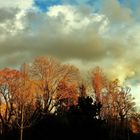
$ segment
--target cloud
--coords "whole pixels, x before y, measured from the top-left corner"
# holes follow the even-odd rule
[[[67,50],[69,50],[69,57],[75,56],[76,57],[82,56],[86,58],[86,54],[91,53],[89,57],[89,59],[93,53],[94,55],[94,48],[100,53],[102,50],[100,43],[98,40],[99,36],[97,34],[101,31],[100,28],[101,26],[97,24],[106,20],[102,15],[90,15],[90,13],[89,12],[87,16],[85,13],[80,13],[80,9],[78,9],[68,6],[58,6],[50,8],[50,9],[46,15],[41,15],[43,16],[37,17],[38,16],[34,13],[26,13],[22,11],[19,12],[15,14],[14,21],[9,19],[8,23],[4,22],[2,27],[0,28],[4,30],[3,33],[4,35],[7,31],[6,41],[2,42],[2,46],[4,46],[4,50],[3,48],[1,52],[4,56],[6,54],[3,52],[9,52],[11,49],[15,51],[18,50],[19,46],[22,46],[22,48],[27,48],[31,50],[35,48],[41,51],[38,51],[44,53],[44,49],[45,50],[53,54],[63,54],[64,56],[68,55]],[[36,26],[38,28],[35,36],[32,38],[34,36],[30,36],[28,31],[24,33],[20,34],[19,33],[20,30],[27,31],[25,30],[27,25],[28,25],[28,27],[26,28]],[[36,20],[36,19],[40,20],[44,16],[44,18],[41,24],[41,22],[36,25],[35,26],[32,22],[32,20]],[[88,40],[83,38],[88,34],[91,34]],[[26,46],[30,45],[25,43],[29,41],[33,46],[28,47]],[[10,32],[11,34],[15,32],[14,36],[9,37]],[[80,53],[79,49],[84,50],[82,51],[86,53]],[[84,26],[85,30],[86,31],[81,31],[81,30]],[[37,41],[39,40],[39,43],[33,43]],[[79,43],[81,39],[84,42]],[[106,28],[102,26],[102,31],[103,33],[103,28]],[[31,30],[30,28],[30,32],[35,32]],[[75,36],[80,37],[76,39]],[[99,29],[98,31],[98,26],[100,26]],[[83,35],[80,36],[81,32]],[[91,45],[93,43],[96,45]],[[62,50],[63,51],[58,51],[58,50]],[[30,24],[29,21],[31,21],[31,22]],[[38,46],[35,45],[38,44]],[[84,16],[82,15],[85,14]],[[94,27],[93,29],[91,28]],[[60,36],[61,33],[61,38]]]
[[[32,1],[34,0],[25,0],[27,1],[23,0],[11,0],[13,1],[9,0],[3,0],[5,1],[1,1],[0,6],[0,8],[15,8],[26,9],[31,8],[34,2]]]
[[[33,9],[33,0],[25,0],[27,1],[22,0],[18,1],[20,0],[14,0],[11,2],[10,0],[6,0],[6,1],[1,2],[0,7],[0,14],[1,12],[0,17],[0,42],[6,39],[6,37],[9,37],[17,34],[17,32],[20,32],[26,28],[25,21],[26,23],[26,19],[25,15],[27,15],[28,10]]]
[[[5,42],[7,37],[9,38],[10,36],[17,35],[17,33],[21,32],[25,29],[26,29],[25,15],[26,15],[24,11],[22,11],[14,9],[13,10],[13,14],[12,12],[10,13],[9,14],[9,10],[6,10],[0,9],[0,10],[4,12],[0,12],[5,14],[2,15],[1,13],[0,24],[0,42],[5,40]]]
[[[106,39],[102,36],[106,31],[108,27],[108,19],[103,15],[91,13],[86,9],[80,7],[64,6],[52,6],[46,14],[42,14],[39,18],[36,13],[25,13],[21,11],[15,15],[15,19],[12,29],[5,24],[7,32],[9,31],[9,33],[14,31],[16,33],[10,37],[8,36],[5,41],[1,43],[2,48],[1,49],[1,55],[6,55],[11,52],[15,53],[17,51],[21,50],[25,52],[29,52],[31,54],[30,56],[49,54],[56,56],[62,59],[80,59],[84,61],[98,61],[103,59],[111,54],[112,58],[120,56],[122,48],[120,49],[115,46],[112,50],[112,44],[116,44],[120,44],[111,40]],[[33,20],[40,20],[40,22],[35,26]],[[30,27],[34,27],[33,29],[29,29],[29,31],[25,30],[25,29]],[[24,32],[18,32],[22,30]],[[22,21],[26,21],[25,23]],[[34,34],[31,33],[34,32]],[[11,22],[12,24],[12,19]]]
[[[4,8],[9,7],[17,7],[18,3],[19,0],[12,0],[14,1],[8,0],[4,0],[6,1],[1,1],[0,7],[6,7]]]
[[[15,66],[19,65],[23,62],[33,58],[39,55],[51,55],[59,58],[63,61],[72,62],[75,64],[79,63],[80,68],[85,69],[97,65],[107,68],[109,73],[111,77],[119,78],[122,82],[125,80],[130,80],[136,76],[138,80],[139,70],[139,44],[140,46],[139,37],[139,32],[140,26],[134,20],[132,23],[131,13],[128,9],[121,6],[118,2],[111,0],[107,0],[104,4],[104,9],[98,13],[93,12],[92,8],[86,5],[85,6],[73,5],[61,5],[53,6],[49,7],[47,11],[43,13],[39,11],[34,7],[32,7],[32,1],[28,3],[23,3],[21,7],[15,9],[16,5],[6,9],[0,8],[2,14],[0,16],[0,58],[0,67],[9,66]],[[112,2],[112,7],[108,7],[108,2]],[[117,22],[123,23],[120,25],[113,25]],[[130,21],[129,25],[124,23],[125,19],[127,23]],[[107,10],[105,13],[105,8]],[[32,8],[32,10],[28,9]]]
[[[103,6],[101,10],[109,19],[110,21],[116,24],[116,23],[120,23],[124,22],[126,23],[131,21],[132,19],[131,15],[132,13],[131,9],[127,8],[128,7],[123,6],[118,2],[120,1],[114,0],[105,0],[107,1],[103,1]]]
[[[2,22],[6,22],[6,20],[10,20],[13,19],[13,18],[18,11],[18,9],[14,8],[10,8],[6,9],[3,7],[1,8],[0,9],[0,14],[1,12],[0,17],[0,24]]]

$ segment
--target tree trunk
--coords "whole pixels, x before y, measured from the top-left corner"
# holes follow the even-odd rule
[[[23,135],[24,123],[24,114],[23,110],[24,110],[22,106],[21,113],[21,119],[20,132],[20,140],[23,140]]]
[[[23,127],[21,127],[20,130],[20,140],[23,140]]]

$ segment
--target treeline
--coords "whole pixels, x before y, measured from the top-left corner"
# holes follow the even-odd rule
[[[50,57],[38,57],[31,63],[27,64],[23,64],[19,70],[8,68],[0,70],[0,139],[21,139],[19,140],[28,139],[38,139],[67,138],[63,136],[67,134],[69,138],[79,137],[93,137],[94,139],[123,140],[140,139],[140,114],[135,111],[135,106],[134,99],[130,92],[130,88],[122,86],[117,79],[109,80],[100,67],[93,68],[91,72],[89,82],[82,80],[79,69],[72,65],[60,63],[58,60]]]

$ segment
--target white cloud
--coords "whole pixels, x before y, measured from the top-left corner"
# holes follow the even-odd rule
[[[105,32],[106,29],[108,25],[108,20],[104,15],[98,14],[89,13],[85,15],[81,12],[82,9],[72,6],[65,5],[65,6],[60,5],[58,6],[54,6],[50,7],[48,12],[47,13],[47,14],[50,18],[55,19],[62,18],[63,29],[61,30],[65,33],[70,33],[71,31],[78,30],[82,30],[88,28],[90,26],[95,25],[95,23],[100,24],[101,24],[98,28],[98,32],[102,33]],[[59,22],[58,20],[57,22]]]
[[[1,2],[0,3],[0,13],[1,11],[0,20],[0,33],[1,31],[0,38],[0,42],[5,40],[11,36],[16,35],[24,30],[25,30],[28,25],[27,26],[26,16],[28,12],[29,9],[33,8],[33,0],[6,0]]]
[[[4,8],[11,7],[17,7],[18,5],[18,1],[20,0],[11,0],[13,1],[9,0],[2,0],[0,3],[0,7],[6,7]]]
[[[4,8],[2,7],[7,8],[11,7],[14,8],[27,9],[32,7],[33,3],[33,0],[1,0],[0,4],[0,8]]]
[[[18,7],[21,9],[26,9],[24,10],[29,9],[33,7],[34,0],[18,0]]]
[[[14,17],[11,19],[7,19],[6,21],[2,22],[0,22],[0,27],[1,33],[0,38],[0,42],[6,40],[7,36],[9,38],[10,36],[17,35],[18,33],[23,31],[26,27],[26,21],[23,19],[27,16],[26,15],[24,11],[20,11],[17,13],[15,13]]]

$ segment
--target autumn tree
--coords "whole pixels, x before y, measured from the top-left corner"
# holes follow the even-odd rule
[[[91,79],[92,81],[92,86],[95,94],[95,98],[96,102],[101,102],[102,98],[102,90],[103,90],[105,85],[106,79],[102,70],[100,67],[95,67],[92,71]]]
[[[130,113],[134,106],[133,98],[130,93],[130,88],[128,87],[121,86],[118,79],[116,79],[112,81],[106,78],[101,68],[99,67],[97,67],[93,69],[91,77],[92,79],[92,85],[94,90],[95,96],[95,98],[97,102],[101,102],[103,105],[101,115],[102,113],[102,117],[103,117],[106,119],[115,118],[119,119],[123,121],[124,118],[128,117],[129,112]]]
[[[128,129],[129,125],[128,124],[128,119],[134,108],[134,104],[135,105],[133,101],[134,98],[132,96],[130,92],[130,88],[128,87],[123,86],[120,84],[118,79],[113,80],[113,81],[106,78],[101,68],[99,67],[97,67],[93,69],[91,77],[92,79],[92,86],[94,90],[95,97],[95,101],[100,102],[102,105],[100,116],[101,118],[106,120],[109,127],[112,127],[110,132],[112,137],[116,137],[118,133],[119,136],[119,131],[121,127],[118,126],[122,126],[122,131],[123,135],[126,135],[124,130],[127,129]]]
[[[83,97],[87,96],[86,89],[87,88],[85,84],[83,83],[79,85],[79,88],[80,96],[84,96]]]
[[[111,131],[110,132],[112,137],[116,137],[120,135],[120,130],[123,136],[127,137],[126,131],[124,131],[129,129],[128,120],[134,108],[135,103],[134,105],[133,99],[134,99],[130,93],[130,89],[131,88],[120,85],[119,81],[120,80],[116,79],[112,81],[108,80],[108,82],[104,91],[102,102],[101,117],[106,120],[109,127],[111,127]]]
[[[57,98],[58,98],[57,94],[60,94],[60,83],[64,83],[67,84],[72,83],[76,85],[78,85],[79,77],[79,70],[73,66],[64,64],[61,64],[60,62],[53,58],[49,57],[37,57],[31,65],[30,69],[30,73],[31,79],[33,79],[38,87],[37,95],[40,99],[40,103],[44,112],[50,112],[54,109],[58,102]],[[64,92],[61,92],[61,99],[63,95],[64,96],[65,96]],[[58,86],[59,88],[59,93],[58,90]]]
[[[8,68],[6,68],[0,71],[0,112],[1,128],[1,133],[5,131],[9,128],[12,127],[12,123],[14,118],[14,96],[13,96],[15,92],[18,89],[15,87],[15,83],[16,83],[19,76],[20,76],[20,72],[17,70],[12,69]]]
[[[130,117],[131,112],[133,112],[135,105],[134,99],[130,93],[130,88],[128,87],[121,87],[121,89],[120,94],[119,94],[116,102],[117,106],[117,110],[119,115],[120,120],[123,122],[124,119]]]
[[[57,89],[57,94],[55,100],[57,100],[57,104],[56,108],[57,114],[60,114],[64,112],[64,113],[69,110],[71,106],[76,105],[77,105],[78,101],[79,93],[75,84],[71,83],[72,84],[68,84],[61,82],[60,82]]]
[[[15,85],[17,89],[15,93],[14,94],[14,103],[16,108],[15,110],[16,114],[15,112],[16,121],[15,122],[17,126],[20,130],[20,140],[24,139],[23,138],[23,132],[24,128],[29,127],[31,126],[34,121],[33,115],[34,115],[36,109],[35,106],[36,98],[35,91],[35,87],[34,82],[30,80],[27,69],[26,65],[24,63],[21,68],[21,75],[19,79],[18,77],[17,83],[16,81]]]
[[[134,108],[135,102],[134,104],[134,99],[131,94],[130,92],[130,88],[128,87],[122,86],[119,84],[119,80],[117,79],[113,81],[108,81],[108,86],[106,88],[105,95],[104,93],[104,98],[103,102],[105,110],[104,109],[104,113],[106,112],[110,116],[115,118],[116,117],[122,121],[126,118],[128,118],[130,114]]]
[[[138,112],[133,112],[131,115],[129,122],[130,128],[130,129],[134,134],[138,134],[139,133],[140,135],[140,113]]]

